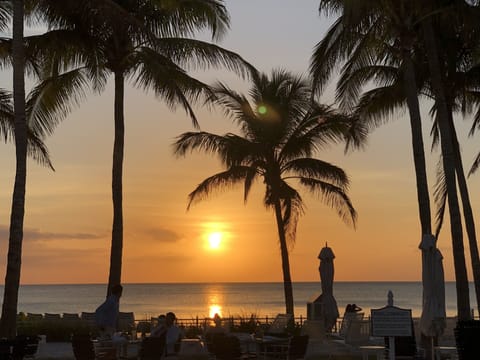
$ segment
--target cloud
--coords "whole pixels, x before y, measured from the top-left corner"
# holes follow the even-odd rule
[[[99,234],[85,233],[64,233],[44,232],[39,229],[24,228],[24,240],[28,241],[51,240],[66,239],[85,240],[89,240],[103,238],[104,236]],[[0,238],[4,238],[8,239],[9,235],[9,227],[4,225],[0,225]]]
[[[167,263],[172,264],[176,264],[190,262],[195,261],[193,256],[186,255],[180,254],[182,255],[170,254],[151,254],[149,255],[141,255],[131,256],[125,259],[125,262],[137,263],[140,262],[152,264],[165,264]]]
[[[155,241],[155,242],[168,243],[175,243],[179,241],[182,237],[181,235],[173,231],[167,229],[161,228],[150,228],[142,231],[142,235],[151,239]]]

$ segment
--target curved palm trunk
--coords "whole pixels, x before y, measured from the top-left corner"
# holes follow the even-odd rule
[[[113,154],[112,179],[113,220],[109,279],[107,294],[108,295],[112,286],[121,283],[122,256],[123,246],[123,191],[122,187],[123,179],[124,138],[124,76],[122,72],[115,72],[115,92],[114,107],[115,129],[115,134]]]
[[[275,212],[280,245],[282,264],[284,287],[284,291],[286,307],[286,313],[294,315],[294,305],[292,284],[290,272],[289,260],[289,256],[284,227],[283,217],[279,200],[275,201]]]
[[[419,207],[419,214],[422,232],[422,235],[431,234],[431,214],[426,167],[420,110],[419,106],[418,97],[414,67],[409,53],[404,50],[403,59],[405,69],[403,73],[403,79],[409,113],[411,128],[413,155],[415,170],[417,190],[417,196]]]
[[[25,203],[27,160],[27,127],[25,113],[25,82],[24,78],[25,58],[23,40],[24,0],[15,0],[13,18],[13,41],[12,45],[13,59],[13,81],[14,99],[16,162],[16,173],[12,201],[8,255],[0,329],[0,337],[13,338],[16,334],[16,326],[18,295],[20,280]]]
[[[463,212],[465,221],[465,225],[469,242],[470,255],[475,289],[478,313],[480,314],[480,259],[476,236],[475,223],[467,186],[466,178],[464,172],[462,160],[458,140],[453,122],[453,117],[451,111],[449,113],[451,131],[453,140],[453,145],[455,154],[456,166],[456,171],[460,194],[462,200]]]
[[[453,255],[456,281],[457,305],[457,313],[459,321],[471,319],[470,311],[469,288],[465,260],[462,227],[456,186],[455,169],[455,158],[453,150],[452,136],[450,130],[448,115],[448,110],[444,92],[439,61],[436,47],[433,26],[430,18],[427,17],[423,23],[422,27],[424,34],[425,47],[427,54],[430,72],[431,80],[437,106],[437,113],[440,132],[443,165],[447,190],[451,229]]]

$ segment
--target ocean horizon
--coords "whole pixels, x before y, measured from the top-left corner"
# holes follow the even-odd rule
[[[147,319],[172,310],[179,318],[212,317],[216,312],[222,316],[233,316],[250,317],[252,314],[263,317],[285,312],[283,282],[221,282],[217,283],[125,283],[120,305],[121,311],[133,311],[137,320]],[[105,298],[106,284],[37,284],[21,285],[19,291],[18,312],[31,313],[72,313],[93,312]],[[354,303],[361,307],[367,316],[372,308],[380,308],[386,305],[388,292],[393,291],[395,306],[412,310],[413,317],[420,317],[422,306],[422,285],[420,281],[399,281],[391,282],[379,281],[359,282],[339,281],[334,283],[333,291],[341,315],[345,307],[349,303]],[[319,281],[293,282],[295,316],[306,317],[307,304],[321,294],[321,285]],[[445,282],[447,316],[456,316],[456,295],[455,282]],[[473,283],[470,283],[471,308],[476,308]],[[4,286],[0,284],[0,291],[3,296]]]

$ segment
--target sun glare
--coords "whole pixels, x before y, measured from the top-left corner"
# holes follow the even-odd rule
[[[208,240],[210,249],[215,249],[213,250],[219,249],[222,241],[222,233],[220,232],[213,232],[208,235]]]
[[[214,314],[216,314],[221,317],[222,315],[222,308],[221,306],[216,304],[213,304],[209,306],[209,317],[212,318],[216,315]]]

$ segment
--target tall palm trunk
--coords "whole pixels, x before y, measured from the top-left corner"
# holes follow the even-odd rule
[[[471,317],[470,312],[469,287],[465,261],[462,227],[456,186],[455,169],[455,156],[453,150],[453,146],[452,137],[449,124],[448,109],[444,91],[439,60],[435,40],[433,27],[431,18],[427,17],[422,24],[425,46],[428,59],[431,81],[437,107],[437,115],[440,132],[443,166],[447,190],[450,219],[454,264],[456,281],[457,305],[457,310],[458,320],[469,320]]]
[[[418,99],[418,91],[413,63],[408,50],[403,50],[403,61],[404,69],[403,76],[404,88],[406,96],[410,119],[412,139],[413,156],[415,169],[417,192],[417,196],[419,207],[419,214],[422,232],[422,235],[431,234],[431,212],[426,167],[422,130],[421,117]]]
[[[286,309],[286,313],[294,315],[294,308],[293,293],[291,277],[290,273],[289,256],[284,225],[284,222],[281,209],[280,201],[277,199],[275,202],[275,212],[280,245],[282,263],[284,290]]]
[[[109,279],[107,294],[108,296],[113,285],[121,283],[122,258],[123,244],[123,191],[122,187],[123,179],[124,139],[124,74],[120,71],[115,71],[115,97],[114,102],[115,136],[113,154],[112,179],[113,220]]]
[[[412,144],[416,181],[419,216],[421,225],[421,238],[425,235],[431,235],[432,231],[431,220],[431,211],[427,177],[425,156],[422,127],[420,110],[418,98],[418,89],[416,83],[416,79],[414,67],[408,48],[404,48],[402,52],[403,66],[404,66],[403,77],[404,89],[406,97],[410,120],[412,137]],[[423,337],[422,342],[425,352],[425,358],[428,359],[432,358],[431,338]]]
[[[450,126],[453,140],[453,144],[455,155],[456,171],[460,194],[462,200],[463,212],[465,221],[465,225],[469,242],[470,255],[477,303],[477,310],[480,316],[480,259],[476,236],[475,223],[472,209],[465,175],[458,140],[453,122],[452,111],[449,112]]]
[[[14,100],[16,161],[16,173],[12,201],[8,254],[1,322],[0,323],[0,337],[13,338],[16,334],[16,325],[18,298],[18,292],[20,283],[22,248],[25,207],[26,178],[27,168],[27,128],[25,112],[25,81],[24,77],[25,55],[23,40],[24,0],[13,0],[13,40],[12,44],[13,62],[13,82]]]

